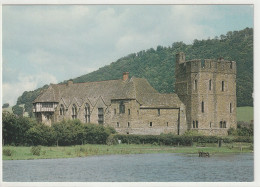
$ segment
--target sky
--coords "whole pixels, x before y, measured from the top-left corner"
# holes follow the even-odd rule
[[[111,63],[124,56],[160,45],[165,46],[170,46],[175,42],[183,41],[187,44],[191,44],[196,39],[206,39],[225,34],[229,31],[241,30],[247,27],[253,28],[254,24],[254,7],[251,5],[2,5],[2,102],[12,105],[16,104],[17,99],[25,91],[31,91],[46,84],[57,83],[89,73]]]

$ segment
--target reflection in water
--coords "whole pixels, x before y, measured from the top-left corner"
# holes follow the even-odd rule
[[[31,182],[61,182],[65,181],[74,182],[133,182],[191,182],[189,181],[203,182],[224,181],[249,182],[253,181],[253,154],[238,154],[214,155],[208,158],[203,158],[193,154],[184,154],[169,153],[165,154],[146,154],[122,155],[89,156],[84,158],[52,159],[3,161],[3,181],[24,182],[22,181]]]

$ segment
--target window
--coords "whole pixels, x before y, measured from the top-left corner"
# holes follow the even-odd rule
[[[224,91],[224,81],[222,81],[222,91]]]
[[[232,69],[232,60],[230,63],[230,69]]]
[[[230,103],[230,113],[232,113],[232,103]]]
[[[166,124],[168,128],[168,121]]]
[[[194,80],[194,90],[197,91],[197,80]]]
[[[118,121],[117,123],[117,127],[120,127],[120,125]]]
[[[201,109],[202,113],[204,113],[204,102],[202,100]]]
[[[213,81],[209,80],[209,90],[211,90],[211,89],[212,85],[211,87],[212,82]]]
[[[196,121],[196,128],[198,128],[198,121]]]
[[[193,121],[193,128],[195,128],[195,121]]]
[[[73,104],[72,109],[72,119],[77,119],[77,108],[75,104]]]
[[[90,123],[90,107],[88,103],[86,103],[85,108],[85,121],[86,123]]]
[[[130,122],[128,122],[128,127],[130,127]]]
[[[130,109],[128,109],[128,115],[130,115]]]
[[[158,116],[160,116],[160,109],[158,109]]]
[[[152,122],[150,122],[150,127],[152,127]]]
[[[60,106],[60,115],[64,115],[64,105],[62,103]]]
[[[98,124],[103,124],[104,122],[104,117],[103,108],[98,108]]]
[[[212,122],[210,122],[210,129],[212,126]]]
[[[122,100],[120,103],[119,109],[119,113],[125,113],[125,106]]]
[[[114,109],[114,114],[116,114],[116,109]]]
[[[220,128],[226,128],[226,121],[220,121]]]
[[[202,59],[201,62],[201,67],[204,68],[205,68],[205,60]]]

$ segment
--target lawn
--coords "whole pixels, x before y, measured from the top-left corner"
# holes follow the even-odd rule
[[[183,147],[183,146],[178,147],[170,146],[165,146],[145,144],[129,144],[110,145],[112,146],[104,145],[95,145],[91,144],[71,146],[67,146],[51,147],[41,146],[41,151],[39,156],[31,154],[31,147],[26,147],[4,146],[3,149],[4,150],[10,149],[11,155],[7,156],[6,154],[3,154],[3,160],[18,160],[39,159],[62,158],[84,157],[88,156],[97,155],[125,154],[132,154],[155,153],[196,153],[196,154],[200,151],[209,152],[210,154],[227,153],[235,153],[252,152],[253,148],[252,143],[234,143],[226,144],[224,143],[220,149],[216,144],[209,144],[188,146]]]
[[[237,121],[242,121],[249,122],[254,119],[253,115],[254,111],[254,108],[252,107],[247,106],[243,107],[237,107]]]

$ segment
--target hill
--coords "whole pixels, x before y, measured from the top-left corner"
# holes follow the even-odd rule
[[[155,49],[152,48],[128,55],[110,64],[90,73],[73,79],[74,82],[84,82],[108,80],[115,79],[119,79],[122,77],[122,73],[127,71],[130,73],[130,77],[133,76],[142,78],[146,78],[155,89],[162,93],[170,93],[174,92],[174,84],[175,80],[174,76],[175,62],[175,53],[182,51],[186,54],[186,60],[197,59],[215,59],[222,57],[227,60],[233,60],[237,62],[237,106],[253,106],[253,100],[252,96],[253,90],[253,28],[247,28],[240,31],[230,31],[225,35],[216,36],[214,39],[200,40],[195,39],[193,44],[188,45],[182,42],[176,42],[167,47],[159,46]],[[46,84],[44,87],[30,92],[24,92],[23,95],[18,98],[17,104],[25,104],[25,111],[32,112],[32,102],[39,94],[41,90],[47,88]]]

